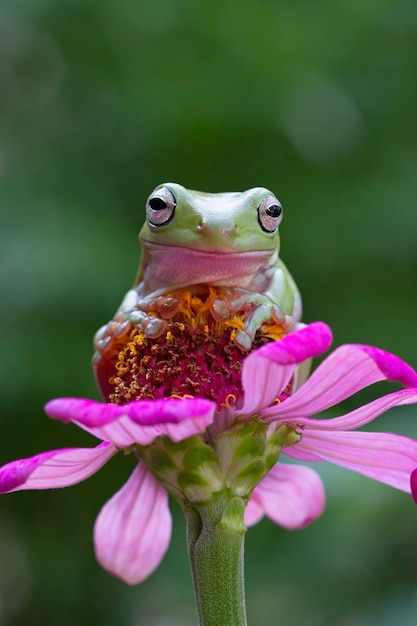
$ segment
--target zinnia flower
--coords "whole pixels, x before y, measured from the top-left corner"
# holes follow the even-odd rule
[[[363,345],[345,345],[338,348],[322,362],[305,382],[301,381],[299,365],[327,350],[331,342],[331,331],[325,324],[317,322],[254,350],[244,359],[238,381],[235,373],[229,381],[234,390],[233,395],[225,384],[222,403],[199,397],[182,399],[171,397],[128,401],[124,404],[101,403],[86,399],[62,398],[48,402],[46,411],[50,417],[77,425],[103,441],[96,447],[55,450],[10,463],[0,469],[0,492],[65,487],[84,480],[97,471],[119,450],[137,455],[138,464],[126,484],[103,507],[95,523],[94,539],[97,558],[104,568],[131,584],[140,582],[152,573],[162,559],[170,541],[171,519],[168,504],[168,492],[179,500],[184,507],[208,500],[223,489],[247,502],[245,521],[249,526],[265,515],[286,528],[300,528],[322,514],[325,504],[324,489],[320,477],[313,469],[302,465],[275,463],[280,453],[301,461],[329,461],[410,493],[410,475],[417,466],[417,441],[391,433],[351,432],[371,421],[391,407],[417,402],[417,373],[400,359],[379,349]],[[371,384],[382,380],[399,381],[406,389],[385,395],[340,417],[317,419],[310,417],[342,401]]]

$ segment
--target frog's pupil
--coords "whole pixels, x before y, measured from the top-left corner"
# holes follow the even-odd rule
[[[149,200],[149,204],[152,209],[158,211],[162,210],[167,208],[167,204],[163,199],[155,197]]]
[[[282,211],[282,207],[278,205],[270,205],[266,210],[266,214],[270,216],[270,217],[277,218],[280,216]]]

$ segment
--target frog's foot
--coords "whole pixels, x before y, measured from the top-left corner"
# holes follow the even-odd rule
[[[239,295],[226,294],[224,298],[214,298],[210,305],[210,310],[214,319],[219,322],[225,322],[233,315],[246,309],[254,304],[250,300],[251,295],[246,292]]]
[[[268,302],[269,303],[260,304],[247,315],[244,328],[235,336],[234,341],[241,349],[247,351],[251,349],[253,341],[257,332],[263,324],[274,322],[280,325],[283,329],[285,333],[292,322],[292,318],[284,314],[284,313],[278,306]]]
[[[183,305],[182,299],[174,296],[161,296],[150,299],[140,299],[132,289],[125,298],[119,310],[111,321],[99,329],[94,338],[95,355],[94,362],[104,355],[107,357],[118,350],[125,336],[135,329],[140,330],[147,338],[154,339],[160,337],[167,330],[167,320],[172,319]]]
[[[211,311],[214,318],[220,322],[225,322],[234,315],[243,312],[247,312],[244,318],[244,328],[235,336],[234,341],[241,349],[247,351],[251,349],[256,333],[263,324],[268,323],[278,323],[286,332],[293,322],[293,318],[287,315],[275,304],[267,297],[260,294],[256,294],[247,292],[239,292],[238,294],[232,295],[228,298],[218,298],[212,301]]]
[[[95,351],[94,360],[99,359],[102,355],[107,355],[114,350],[114,346],[122,340],[130,331],[132,327],[130,323],[120,311],[110,322],[100,328],[96,333],[94,337],[94,345]]]
[[[183,305],[183,301],[181,297],[172,295],[165,295],[154,298],[139,300],[136,308],[148,313],[151,311],[158,313],[162,319],[168,320],[173,318],[179,311]]]
[[[181,298],[174,296],[160,296],[156,298],[139,300],[137,306],[133,309],[124,313],[125,318],[136,328],[142,331],[146,337],[153,339],[157,338],[163,334],[167,328],[167,321],[173,318],[182,307],[183,303]]]
[[[167,322],[154,315],[149,315],[143,311],[134,308],[133,310],[124,312],[119,311],[113,319],[107,324],[101,327],[97,332],[94,338],[94,347],[98,356],[108,355],[112,352],[117,350],[124,337],[136,328],[143,332],[149,338],[157,338],[165,332],[167,326]]]
[[[162,335],[166,329],[167,325],[166,321],[154,315],[149,315],[141,310],[135,309],[124,314],[126,320],[135,328],[141,331],[149,338],[156,338]]]

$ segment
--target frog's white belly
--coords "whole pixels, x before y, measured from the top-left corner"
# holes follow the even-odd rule
[[[183,247],[152,244],[146,246],[147,254],[147,260],[143,283],[138,289],[143,296],[162,294],[172,289],[177,289],[198,284],[222,287],[233,287],[263,293],[267,290],[273,275],[277,256],[276,251],[264,251],[224,252],[195,250]]]

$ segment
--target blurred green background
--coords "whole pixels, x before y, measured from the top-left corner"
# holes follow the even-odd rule
[[[303,293],[306,321],[321,319],[333,326],[336,346],[345,341],[371,343],[395,352],[417,367],[417,78],[417,3],[413,0],[284,0],[232,0],[225,3],[176,0],[0,0],[0,152],[1,426],[0,463],[52,448],[92,444],[89,435],[46,419],[41,406],[52,397],[70,395],[98,398],[90,368],[92,334],[111,317],[135,275],[139,257],[137,238],[148,194],[158,184],[169,179],[203,191],[235,191],[259,185],[271,188],[283,202],[282,255]],[[246,558],[249,623],[258,625],[361,626],[415,625],[417,618],[417,512],[409,497],[347,471],[322,466],[329,502],[324,516],[308,529],[289,534],[266,520],[248,532]],[[131,470],[130,459],[117,458],[89,481],[67,490],[19,493],[0,498],[0,626],[91,626],[188,626],[196,623],[182,518],[174,503],[174,539],[162,565],[148,581],[132,589],[100,570],[93,557],[92,526],[100,507],[121,485]],[[394,410],[374,427],[417,436],[417,409]]]

